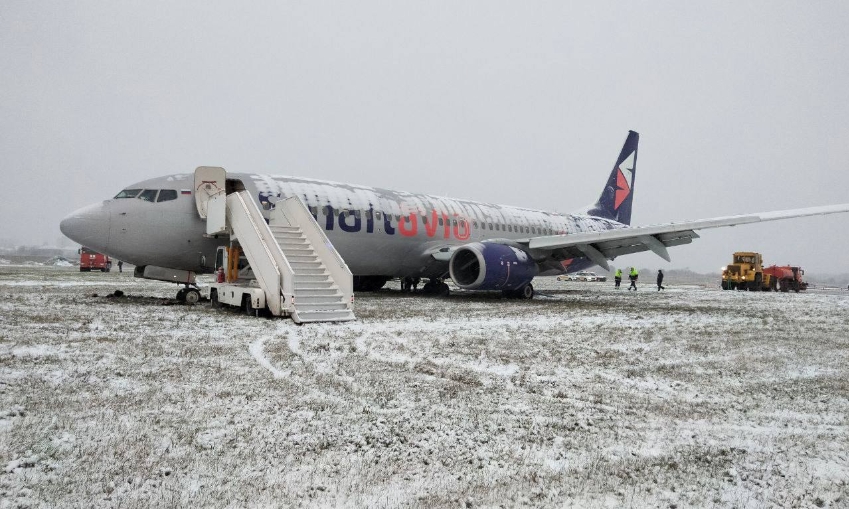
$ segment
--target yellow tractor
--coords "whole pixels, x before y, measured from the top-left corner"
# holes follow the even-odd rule
[[[766,289],[770,289],[772,283],[770,275],[764,274],[762,257],[760,253],[750,252],[735,252],[733,255],[733,263],[728,265],[723,269],[721,286],[723,290],[731,290],[738,289],[742,290],[759,291]]]

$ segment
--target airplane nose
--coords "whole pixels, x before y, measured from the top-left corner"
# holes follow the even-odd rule
[[[110,216],[104,202],[88,206],[75,211],[60,222],[60,230],[67,237],[83,246],[102,251],[108,248],[110,222]]]

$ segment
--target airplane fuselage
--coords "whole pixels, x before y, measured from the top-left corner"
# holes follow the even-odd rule
[[[355,275],[378,275],[392,277],[411,275],[437,277],[446,275],[446,263],[433,256],[434,252],[447,247],[495,239],[505,243],[539,236],[610,230],[627,226],[609,219],[580,214],[559,214],[536,210],[302,178],[249,174],[228,174],[228,180],[239,181],[259,205],[267,219],[276,201],[293,196],[302,200]],[[199,217],[195,205],[192,174],[179,174],[143,181],[128,187],[115,198],[79,211],[64,221],[62,229],[75,232],[74,240],[121,260],[137,265],[154,265],[203,273],[212,271],[216,247],[226,243],[227,239],[205,237],[205,221]],[[549,275],[582,269],[592,264],[587,259],[562,260],[555,266],[550,265],[539,275]]]

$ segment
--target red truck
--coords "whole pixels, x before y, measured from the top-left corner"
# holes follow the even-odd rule
[[[773,281],[772,286],[772,290],[780,289],[780,291],[785,292],[792,290],[798,293],[801,290],[806,290],[808,286],[807,282],[803,281],[804,270],[799,267],[793,266],[778,266],[774,265],[763,269],[764,275],[769,275],[769,279]]]
[[[88,272],[95,269],[105,272],[110,272],[112,265],[112,261],[107,255],[97,252],[85,247],[81,247],[78,251],[80,255],[80,272]]]

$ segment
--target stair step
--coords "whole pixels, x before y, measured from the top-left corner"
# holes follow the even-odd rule
[[[319,268],[323,266],[321,261],[317,259],[311,260],[306,260],[292,259],[288,260],[290,265],[294,268],[296,267],[307,268]]]
[[[316,288],[314,287],[295,287],[294,294],[296,299],[300,297],[319,296],[330,296],[340,294],[337,286],[332,284],[325,287]]]
[[[350,321],[356,319],[353,313],[349,310],[343,310],[341,311],[307,311],[301,312],[297,311],[292,315],[296,322],[302,323],[309,322],[332,321]]]
[[[329,277],[330,275],[325,268],[321,267],[307,268],[294,268],[293,266],[293,271],[296,276],[321,275]]]
[[[288,252],[284,251],[284,255],[291,261],[308,261],[319,260],[319,256],[314,253],[299,252],[297,253]]]
[[[325,274],[310,274],[302,275],[296,274],[294,277],[294,282],[321,282],[330,281],[329,276]]]
[[[330,303],[301,303],[296,300],[295,305],[295,309],[297,309],[299,313],[310,311],[334,311],[347,310],[347,304],[342,302]]]
[[[344,304],[342,295],[338,292],[326,295],[306,295],[296,294],[295,297],[296,307],[299,307],[303,304],[329,304],[340,303]]]

